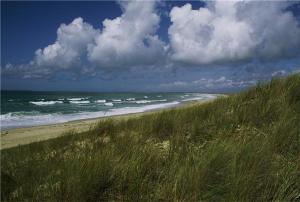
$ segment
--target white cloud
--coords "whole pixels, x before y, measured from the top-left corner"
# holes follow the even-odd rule
[[[22,75],[23,78],[48,78],[58,72],[68,72],[72,74],[72,78],[80,75],[89,76],[87,75],[95,76],[97,72],[109,70],[115,71],[116,68],[125,69],[136,67],[143,67],[148,65],[161,64],[166,60],[167,46],[159,38],[156,32],[159,26],[160,18],[156,11],[156,7],[157,1],[142,2],[138,0],[119,2],[123,12],[121,16],[114,19],[105,19],[103,22],[103,30],[93,28],[93,26],[86,22],[80,17],[76,18],[70,24],[61,24],[57,31],[57,37],[54,43],[35,51],[35,55],[32,61],[26,64],[14,65],[8,65],[15,68],[5,68],[5,73],[10,75],[14,74]]]
[[[69,25],[63,24],[58,28],[57,33],[57,40],[52,44],[42,49],[38,49],[35,53],[35,57],[32,65],[35,65],[39,67],[46,67],[66,69],[79,65],[82,57],[86,57],[87,51],[87,44],[92,43],[97,32],[91,25],[83,21],[81,17],[74,19]]]
[[[279,70],[274,72],[270,75],[273,77],[277,77],[284,76],[288,73],[284,70]]]
[[[74,78],[94,76],[101,76],[105,78],[111,78],[110,73],[121,75],[119,69],[132,70],[127,72],[126,79],[134,77],[139,78],[150,76],[154,77],[175,75],[177,68],[187,69],[185,63],[197,65],[248,60],[257,64],[263,64],[264,60],[291,56],[300,52],[300,29],[293,15],[285,10],[287,4],[283,2],[269,2],[227,1],[207,2],[205,7],[194,10],[190,4],[172,8],[170,14],[171,25],[168,30],[170,41],[169,45],[159,39],[157,33],[160,23],[160,18],[157,8],[157,1],[144,1],[134,0],[120,2],[124,14],[113,19],[104,19],[103,24],[103,30],[97,29],[79,17],[75,19],[70,23],[60,25],[57,31],[57,38],[54,43],[37,50],[33,59],[30,63],[17,65],[7,65],[2,71],[7,75],[17,75],[24,78],[50,78],[57,73],[62,73],[64,79],[66,73],[71,75],[70,78]],[[171,85],[186,87],[191,85],[179,80]],[[257,71],[263,65],[257,65],[257,69],[251,67],[252,71]],[[219,82],[207,80],[207,84]],[[269,73],[274,70],[267,68]],[[144,68],[149,66],[157,68]],[[196,84],[197,80],[191,83]],[[260,60],[250,60],[254,58]],[[221,83],[223,78],[219,78]]]
[[[124,12],[121,16],[111,20],[107,19],[103,21],[103,31],[96,37],[95,44],[91,44],[89,47],[89,60],[94,63],[96,63],[102,67],[112,67],[146,65],[155,63],[164,57],[165,51],[165,44],[161,41],[155,33],[159,25],[160,18],[155,11],[155,6],[156,2],[152,1],[146,2],[133,1],[129,2],[122,2],[122,5]]]
[[[194,64],[203,64],[223,62],[231,62],[257,58],[264,60],[289,56],[295,54],[299,54],[300,44],[300,29],[295,18],[290,12],[284,11],[287,4],[283,2],[224,1],[208,2],[207,7],[193,10],[191,5],[187,4],[181,7],[175,7],[170,11],[170,16],[172,24],[169,28],[170,45],[172,50],[171,58],[175,61]]]
[[[300,74],[300,66],[299,68],[291,72],[294,74]]]
[[[173,91],[190,90],[188,89],[197,90],[217,89],[232,88],[241,88],[249,86],[254,85],[258,82],[254,79],[242,80],[235,80],[228,78],[224,76],[220,76],[219,78],[202,78],[197,80],[189,81],[176,81],[168,83],[163,83],[159,85],[159,89],[167,91]]]

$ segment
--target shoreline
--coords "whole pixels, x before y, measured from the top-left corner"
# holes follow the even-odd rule
[[[130,113],[128,114],[114,115],[102,117],[83,119],[70,121],[62,123],[51,124],[36,126],[27,127],[23,127],[11,129],[1,130],[1,150],[19,146],[19,145],[23,145],[58,137],[64,135],[67,131],[83,132],[87,131],[101,120],[110,118],[117,119],[124,119],[131,118],[162,111],[177,108],[181,108],[190,106],[196,104],[201,104],[209,102],[213,100],[196,100],[183,102],[179,104],[172,106],[164,108],[157,108],[142,112]]]

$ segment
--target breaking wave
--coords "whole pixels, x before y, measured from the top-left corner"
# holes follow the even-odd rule
[[[42,106],[43,105],[50,105],[57,104],[61,104],[64,102],[62,101],[32,101],[29,103],[36,105]]]
[[[5,129],[23,127],[52,124],[68,122],[69,121],[80,120],[85,119],[111,116],[127,114],[138,113],[147,111],[161,108],[165,108],[177,105],[181,102],[175,101],[174,102],[149,105],[137,107],[130,107],[116,108],[105,111],[91,112],[84,112],[69,114],[56,113],[50,114],[43,114],[39,112],[35,111],[29,112],[18,112],[3,114],[1,116],[1,129]]]

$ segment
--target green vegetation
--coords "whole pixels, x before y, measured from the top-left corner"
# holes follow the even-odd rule
[[[87,132],[78,134],[69,134],[59,138],[9,149],[2,151],[1,161],[2,165],[1,196],[3,201],[300,201],[300,75],[294,75],[284,79],[276,79],[266,84],[261,84],[245,92],[223,98],[204,104],[191,106],[180,109],[172,109],[125,120],[117,120],[111,119],[102,121],[94,128]]]

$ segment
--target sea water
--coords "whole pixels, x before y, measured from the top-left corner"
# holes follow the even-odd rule
[[[214,94],[192,93],[98,93],[76,92],[44,92],[22,91],[1,91],[1,129],[24,127],[60,123],[76,120],[126,114],[142,112],[163,108],[173,107],[184,102],[194,100],[207,100],[216,98],[218,95]]]

